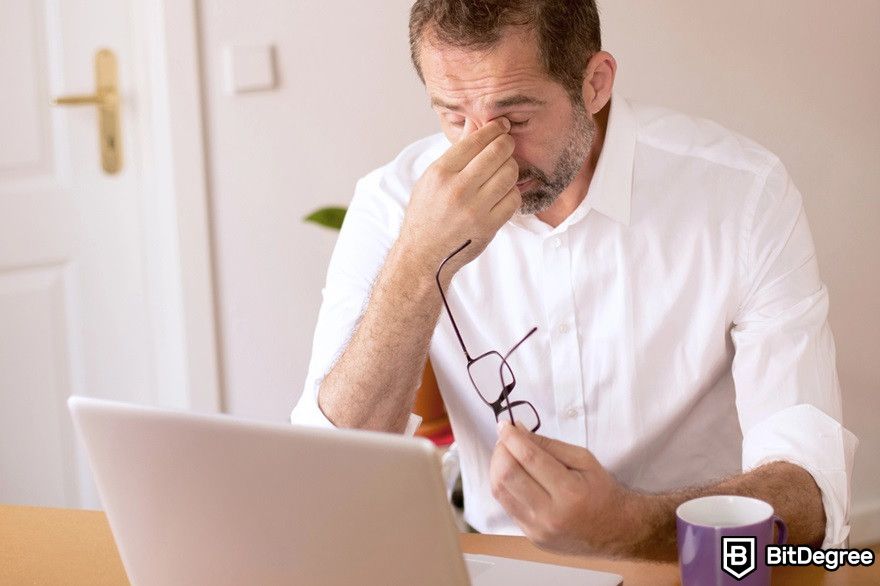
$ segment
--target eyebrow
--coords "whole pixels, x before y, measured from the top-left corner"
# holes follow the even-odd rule
[[[495,102],[493,108],[497,110],[508,108],[514,106],[528,105],[537,106],[541,106],[546,105],[546,101],[523,94],[517,94]],[[431,97],[431,103],[432,107],[436,106],[453,111],[457,111],[461,110],[461,106],[448,103],[437,97]]]
[[[498,101],[493,105],[497,109],[504,109],[512,106],[527,105],[541,106],[546,105],[546,101],[522,94],[518,94]]]

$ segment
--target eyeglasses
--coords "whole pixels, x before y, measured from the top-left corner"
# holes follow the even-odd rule
[[[503,356],[497,351],[492,350],[474,358],[468,352],[449,306],[440,281],[440,275],[445,265],[473,241],[468,240],[443,260],[436,273],[436,282],[449,318],[467,361],[467,370],[473,386],[484,403],[492,409],[496,422],[506,412],[512,424],[518,421],[533,432],[537,431],[541,424],[540,418],[533,404],[525,400],[510,401],[509,396],[517,382],[507,359],[524,341],[537,331],[536,325]]]

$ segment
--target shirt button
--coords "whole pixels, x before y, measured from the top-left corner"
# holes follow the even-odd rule
[[[574,418],[578,416],[578,410],[575,408],[569,408],[566,412],[567,417],[572,418]]]
[[[554,238],[553,241],[553,246],[558,249],[559,248],[562,246],[562,243],[560,238]]]
[[[568,324],[562,324],[558,327],[558,331],[563,334],[564,334],[568,333],[570,328]]]

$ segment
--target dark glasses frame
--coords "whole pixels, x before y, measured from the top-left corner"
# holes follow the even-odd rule
[[[456,255],[473,242],[469,239],[449,255],[440,263],[435,276],[436,282],[448,316],[450,320],[467,362],[468,375],[473,387],[483,402],[492,409],[496,422],[506,410],[512,424],[516,423],[513,416],[513,408],[521,405],[530,408],[534,414],[537,422],[531,431],[536,432],[542,424],[537,410],[531,402],[524,400],[509,401],[509,396],[516,384],[515,376],[507,360],[510,355],[527,339],[538,330],[536,325],[503,356],[498,351],[492,350],[475,357],[471,356],[465,345],[459,329],[451,311],[441,284],[440,277],[442,271],[446,264]],[[474,379],[472,368],[474,364],[481,360],[494,355],[500,360],[499,375],[502,390],[498,398],[494,401],[487,400]],[[510,382],[505,382],[505,373],[509,375]]]

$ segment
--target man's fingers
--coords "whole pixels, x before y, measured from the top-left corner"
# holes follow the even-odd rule
[[[508,134],[502,134],[497,136],[465,166],[460,175],[463,181],[476,187],[483,186],[493,179],[509,160],[514,166],[514,173],[511,184],[512,185],[517,181],[519,173],[518,167],[511,157],[515,148],[515,140]]]
[[[523,531],[526,532],[535,522],[535,515],[532,509],[526,504],[522,502],[508,490],[502,486],[493,491],[493,496]]]
[[[540,435],[532,433],[519,424],[515,432],[531,441],[543,450],[552,456],[562,464],[571,469],[586,470],[601,466],[590,451],[585,448],[553,439]]]
[[[462,131],[459,137],[459,141],[460,141],[472,133],[475,129],[470,119],[466,118],[463,124]]]
[[[570,472],[568,468],[538,442],[533,440],[536,436],[521,428],[512,426],[506,422],[499,428],[499,446],[504,446],[528,474],[549,493],[553,494],[555,488],[562,486]]]
[[[493,227],[500,228],[505,222],[509,220],[516,211],[521,207],[522,201],[522,197],[518,188],[514,186],[508,191],[502,199],[497,202],[489,212]]]
[[[531,508],[538,508],[546,504],[550,497],[549,493],[528,474],[508,450],[502,442],[496,445],[490,465],[490,477],[493,494],[502,488]]]
[[[515,186],[518,175],[518,166],[514,160],[510,158],[494,171],[494,172],[482,186],[478,190],[474,199],[484,210],[490,210]]]
[[[489,212],[490,226],[497,231],[506,222],[507,222],[520,207],[522,203],[522,197],[518,188],[514,186],[505,195]]]
[[[497,137],[510,129],[510,122],[505,117],[500,117],[478,129],[463,135],[459,140],[448,149],[441,158],[445,164],[454,171],[460,171],[466,167],[470,161]]]

